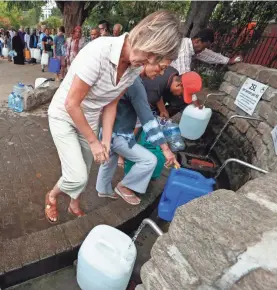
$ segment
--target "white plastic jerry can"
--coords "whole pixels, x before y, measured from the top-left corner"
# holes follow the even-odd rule
[[[3,57],[8,57],[9,51],[10,50],[6,47],[3,47],[2,49],[2,53]]]
[[[113,227],[105,225],[98,225],[87,236],[80,249],[78,254],[77,271],[77,282],[82,290],[124,290],[127,288],[133,269],[137,254],[136,247],[129,236]]]
[[[209,108],[204,107],[200,109],[193,104],[191,104],[184,109],[179,126],[181,133],[182,137],[183,137],[190,140],[196,140],[198,139],[204,134],[209,122],[212,115],[212,110]]]

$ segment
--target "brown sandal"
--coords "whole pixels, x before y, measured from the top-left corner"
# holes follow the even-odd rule
[[[77,212],[74,212],[70,206],[68,208],[68,213],[79,218],[80,217],[82,217],[86,215],[80,208]]]
[[[57,205],[52,203],[51,204],[49,197],[50,193],[49,191],[46,195],[45,200],[45,214],[46,218],[49,223],[54,224],[58,223],[58,216]],[[52,220],[52,219],[56,219],[57,220]]]

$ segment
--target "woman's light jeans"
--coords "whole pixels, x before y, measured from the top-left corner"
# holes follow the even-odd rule
[[[125,137],[119,136],[113,138],[111,149],[110,161],[100,166],[97,178],[96,189],[99,193],[108,194],[112,194],[113,190],[111,182],[117,167],[118,157],[119,155],[135,163],[127,175],[123,179],[121,182],[122,185],[136,192],[141,193],[145,193],[153,173],[156,167],[157,163],[157,159],[155,155],[145,148],[138,144],[135,144],[131,149]]]
[[[61,162],[62,175],[57,184],[60,190],[65,193],[69,195],[71,198],[76,199],[78,198],[80,194],[86,187],[88,180],[93,159],[93,156],[89,145],[87,141],[77,130],[77,129],[67,122],[65,121],[49,117],[49,124],[51,133],[58,152],[59,157]]]

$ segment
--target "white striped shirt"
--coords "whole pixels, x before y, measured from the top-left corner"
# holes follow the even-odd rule
[[[183,74],[187,72],[191,71],[191,64],[192,58],[195,54],[193,47],[192,40],[189,38],[183,38],[181,46],[178,55],[177,59],[171,63],[171,67],[172,66],[178,70],[180,74]],[[195,57],[201,61],[211,64],[226,64],[229,62],[229,58],[224,56],[221,54],[211,51],[213,50],[206,49],[205,50],[195,56]]]
[[[71,65],[69,70],[64,80],[54,96],[50,105],[48,112],[49,116],[67,121],[74,125],[73,121],[65,108],[65,101],[75,75],[76,75],[91,87],[86,97],[81,104],[82,109],[89,124],[93,130],[97,130],[99,120],[102,109],[116,98],[127,88],[132,85],[134,81],[139,75],[142,68],[128,67],[116,86],[117,69],[124,41],[127,34],[126,33],[119,37],[101,37],[91,42],[82,49],[76,57]]]

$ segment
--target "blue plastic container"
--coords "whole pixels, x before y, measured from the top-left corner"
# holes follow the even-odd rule
[[[60,60],[55,58],[50,58],[50,59],[48,67],[48,71],[52,73],[59,73],[60,71]]]
[[[14,109],[13,107],[14,112],[18,112],[19,113],[23,112],[24,108],[24,100],[22,96],[17,94],[14,99]]]
[[[8,97],[8,108],[12,109],[13,111],[14,107],[15,99],[16,95],[12,92]]]
[[[209,193],[213,191],[213,187],[216,183],[214,179],[210,178],[205,178],[201,173],[187,169],[181,168],[179,169],[172,169],[169,176],[166,184],[158,208],[158,216],[163,219],[167,221],[172,221],[176,210],[178,207],[189,202],[194,199],[200,197]]]

